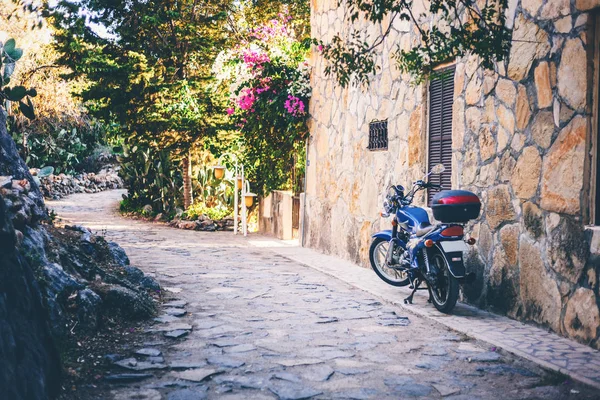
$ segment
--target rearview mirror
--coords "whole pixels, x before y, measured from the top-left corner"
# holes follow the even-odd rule
[[[445,167],[444,165],[440,163],[432,167],[430,173],[433,174],[440,174],[444,172],[445,171]]]

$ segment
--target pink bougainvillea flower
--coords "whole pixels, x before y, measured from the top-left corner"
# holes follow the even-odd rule
[[[241,92],[240,96],[238,98],[238,106],[243,110],[250,110],[252,107],[256,99],[255,94],[253,89],[248,88],[244,88]]]
[[[270,62],[270,59],[267,53],[260,53],[250,50],[243,53],[242,57],[244,62],[248,67],[253,68],[262,68],[263,64]]]
[[[318,45],[318,51],[322,52],[323,50],[323,45]]]
[[[230,107],[230,108],[227,109],[227,113],[228,115],[232,115],[235,111],[235,109]]]
[[[284,107],[288,113],[296,117],[300,116],[305,114],[305,107],[304,102],[297,97],[289,95],[284,105]]]

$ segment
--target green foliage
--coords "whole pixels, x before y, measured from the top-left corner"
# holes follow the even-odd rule
[[[181,175],[177,170],[181,159],[189,154],[190,149],[215,132],[224,112],[219,102],[211,97],[208,88],[210,68],[219,48],[228,40],[227,16],[235,1],[206,0],[199,4],[196,0],[173,1],[169,0],[137,1],[111,0],[60,0],[51,10],[53,24],[56,29],[56,47],[60,54],[59,63],[72,69],[67,78],[85,78],[90,84],[81,88],[80,95],[92,115],[105,121],[116,121],[120,127],[124,145],[131,150],[124,158],[126,165],[123,172],[128,184],[132,206],[151,204],[158,212],[170,212],[180,203]]]
[[[151,147],[145,147],[141,145],[132,147],[124,146],[123,156],[120,157],[121,167],[119,173],[128,189],[128,193],[121,204],[121,211],[139,212],[145,205],[150,205],[156,213],[174,214],[177,207],[182,207],[182,193],[183,179],[179,168],[174,164],[168,151],[155,149]]]
[[[196,220],[203,215],[209,218],[214,221],[217,220],[221,220],[231,215],[232,212],[231,209],[223,206],[217,206],[209,207],[205,204],[201,202],[197,202],[192,205],[188,208],[184,214],[184,218],[191,220]]]
[[[394,55],[400,70],[411,74],[416,82],[420,82],[433,72],[435,66],[469,54],[478,56],[482,67],[492,69],[495,61],[501,61],[506,57],[510,44],[510,32],[505,26],[507,0],[491,0],[483,3],[472,0],[433,0],[429,2],[428,14],[414,15],[412,2],[379,0],[343,0],[347,8],[347,22],[350,26],[361,18],[375,24],[382,24],[382,33],[372,41],[365,40],[364,32],[354,29],[343,39],[338,32],[329,44],[317,38],[314,42],[322,54],[329,62],[325,70],[326,74],[335,76],[340,86],[346,86],[351,80],[356,84],[368,84],[371,75],[378,71],[375,59],[375,49],[381,45],[389,34],[395,20],[409,21],[418,32],[420,40],[407,48],[401,48],[399,43]]]
[[[10,95],[22,94],[25,87],[36,87],[26,91],[35,95],[35,120],[29,120],[18,112],[19,104],[15,102],[11,105],[8,119],[8,128],[16,142],[23,159],[27,160],[31,167],[39,167],[46,164],[57,166],[57,172],[72,172],[79,169],[91,172],[97,171],[98,163],[80,162],[90,160],[95,158],[99,160],[104,157],[95,157],[94,151],[104,144],[105,131],[109,128],[90,118],[80,101],[72,96],[72,90],[86,83],[80,80],[66,82],[60,75],[69,72],[66,68],[56,65],[57,53],[53,50],[51,42],[53,32],[44,17],[42,0],[22,0],[24,1],[0,2],[0,26],[18,43],[28,47],[17,63],[18,67],[11,77],[10,83],[15,86]],[[32,21],[36,21],[36,28],[32,29]]]
[[[295,150],[293,162],[292,179],[292,186],[291,188],[294,193],[300,193],[305,190],[304,186],[306,162],[306,142],[295,142]]]
[[[83,124],[75,126],[60,126],[56,127],[49,125],[45,133],[31,132],[27,129],[16,129],[13,119],[9,123],[9,129],[21,155],[29,167],[40,168],[47,166],[53,166],[55,174],[62,173],[72,174],[81,170],[80,166],[83,160],[91,156],[107,143],[104,125],[99,123]],[[96,171],[85,168],[90,172]]]
[[[225,179],[219,180],[214,177],[213,168],[206,166],[202,166],[199,170],[194,187],[194,197],[199,202],[210,208],[216,207],[221,208],[233,209],[234,203],[234,182],[230,179]]]
[[[35,97],[37,93],[35,89],[28,89],[24,86],[19,85],[15,86],[8,86],[15,69],[16,63],[23,55],[23,50],[16,47],[16,41],[10,37],[4,44],[0,43],[0,107],[4,107],[4,101],[18,102],[19,106],[19,110],[23,115],[29,119],[35,119],[34,107],[30,97]]]
[[[248,179],[252,182],[254,190],[260,193],[266,193],[276,189],[291,189],[295,157],[297,157],[298,144],[307,136],[308,102],[311,92],[307,60],[308,44],[297,41],[288,24],[290,19],[285,17],[278,20],[273,20],[262,26],[250,31],[247,39],[234,48],[220,54],[212,68],[218,80],[229,92],[231,106],[228,111],[241,133],[237,146],[240,150]]]
[[[131,200],[129,196],[127,196],[120,201],[119,206],[119,211],[123,213],[127,213],[134,212],[138,213],[141,212],[141,208],[139,207],[136,208]]]
[[[187,150],[193,143],[204,135],[212,112],[218,108],[206,94],[205,88],[216,47],[224,43],[225,35],[224,26],[228,2],[205,1],[200,7],[194,0],[170,1],[132,2],[108,0],[83,0],[76,3],[64,0],[51,10],[56,29],[57,48],[61,55],[58,61],[73,71],[68,77],[84,77],[91,83],[80,92],[93,115],[106,121],[115,120],[122,126],[127,144],[136,144],[141,140],[158,149]],[[102,27],[102,34],[97,34],[87,20]]]
[[[53,224],[57,221],[58,217],[57,213],[52,209],[50,209],[48,213],[48,215],[46,221],[49,225],[55,225]]]
[[[232,15],[233,18],[237,18],[237,30],[242,38],[246,29],[267,24],[270,20],[279,19],[284,14],[290,16],[289,26],[293,27],[294,38],[299,42],[310,38],[310,2],[306,0],[284,0],[280,1],[262,0],[247,0],[239,2],[239,8]]]

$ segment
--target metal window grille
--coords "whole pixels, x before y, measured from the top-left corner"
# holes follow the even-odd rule
[[[372,151],[375,150],[387,150],[388,146],[388,133],[387,120],[382,121],[374,121],[369,124],[369,141],[367,149]]]

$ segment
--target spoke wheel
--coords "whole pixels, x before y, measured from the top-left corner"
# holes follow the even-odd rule
[[[446,259],[440,252],[439,250],[435,250],[429,258],[431,268],[437,272],[435,285],[430,285],[430,292],[434,306],[440,311],[444,313],[450,313],[457,301],[459,288],[458,287],[458,281],[450,273]]]
[[[394,286],[405,286],[409,284],[409,280],[407,272],[403,271],[387,266],[386,259],[389,246],[389,241],[377,237],[372,243],[369,252],[371,265],[373,269],[380,278],[387,283]]]

